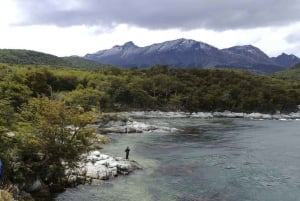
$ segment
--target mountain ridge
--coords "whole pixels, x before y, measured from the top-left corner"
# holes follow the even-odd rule
[[[291,62],[279,62],[282,60],[270,57],[258,48],[252,45],[237,46],[229,47],[231,48],[219,49],[206,43],[188,39],[180,38],[180,39],[157,43],[143,47],[136,46],[131,40],[123,45],[118,45],[114,46],[110,49],[101,50],[91,54],[86,54],[83,58],[95,61],[100,63],[114,65],[122,67],[146,67],[158,64],[167,65],[175,67],[192,68],[190,67],[205,68],[217,68],[221,67],[228,68],[238,68],[260,73],[269,73],[281,70],[283,70],[300,62],[299,58],[293,55],[295,59],[291,59],[289,54],[285,59]]]

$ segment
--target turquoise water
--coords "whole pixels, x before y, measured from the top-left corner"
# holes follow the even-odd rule
[[[300,200],[300,121],[257,120],[237,119],[203,119],[181,118],[171,119],[155,118],[153,119],[140,119],[136,121],[178,129],[173,132],[158,132],[139,134],[110,134],[111,143],[105,146],[102,152],[109,153],[116,156],[125,156],[124,149],[129,145],[131,149],[130,158],[139,162],[145,168],[127,176],[122,176],[99,185],[86,185],[67,190],[58,196],[56,200],[91,201],[95,200],[108,201],[155,201],[159,200],[166,201],[293,201]]]

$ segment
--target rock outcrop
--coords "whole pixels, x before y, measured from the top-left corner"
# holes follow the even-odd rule
[[[73,169],[67,169],[66,172],[68,176],[68,182],[71,186],[75,186],[81,183],[92,183],[94,184],[101,183],[101,181],[110,179],[116,177],[120,175],[127,175],[137,169],[142,169],[142,166],[135,161],[131,160],[127,160],[123,158],[119,157],[115,158],[105,154],[101,153],[98,151],[93,151],[86,156],[84,160],[79,163],[77,168]]]

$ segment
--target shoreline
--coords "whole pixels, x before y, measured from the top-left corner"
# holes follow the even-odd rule
[[[161,130],[165,132],[173,132],[172,128],[154,126],[135,121],[132,119],[139,118],[198,118],[202,119],[223,118],[241,118],[259,120],[300,120],[300,113],[280,114],[275,114],[249,113],[251,114],[243,113],[236,113],[228,111],[222,112],[197,112],[192,113],[184,112],[172,112],[150,111],[135,111],[131,112],[126,112],[110,113],[118,116],[118,119],[112,119],[104,124],[94,124],[101,133],[101,129],[105,128],[107,132],[105,133],[136,133],[151,132],[155,130]],[[94,150],[83,156],[83,160],[79,161],[77,167],[73,170],[66,168],[66,176],[67,174],[66,185],[63,189],[75,187],[79,185],[98,185],[107,180],[113,179],[119,176],[127,175],[136,170],[142,169],[142,166],[138,162],[131,160],[127,160],[121,157],[113,157],[108,154],[105,154],[97,150]],[[38,179],[28,184],[28,185],[32,192],[37,192],[45,190],[45,184]],[[51,193],[51,197],[59,194],[59,191]]]
[[[282,120],[287,119],[296,120],[300,120],[300,111],[286,114],[280,113],[271,114],[254,112],[250,113],[234,112],[229,111],[219,112],[185,112],[177,111],[175,112],[171,111],[167,112],[157,111],[134,111],[130,112],[125,112],[113,113],[118,115],[120,115],[131,118],[205,118],[203,119],[208,118],[206,119],[213,118],[240,118],[253,119],[274,120]]]

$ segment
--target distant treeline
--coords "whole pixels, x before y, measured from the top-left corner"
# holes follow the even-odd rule
[[[132,69],[122,69],[110,67],[93,70],[68,69],[45,67],[17,66],[2,64],[0,68],[1,77],[0,84],[1,99],[9,100],[11,105],[15,110],[32,98],[41,97],[48,97],[52,99],[64,101],[66,105],[80,107],[85,111],[108,111],[133,110],[160,110],[203,111],[220,111],[229,110],[235,112],[256,112],[273,113],[277,111],[284,112],[290,112],[295,111],[300,103],[300,83],[285,81],[267,76],[253,74],[245,71],[216,69],[180,69],[170,68],[166,66],[155,66],[151,68],[143,69],[134,68]]]

